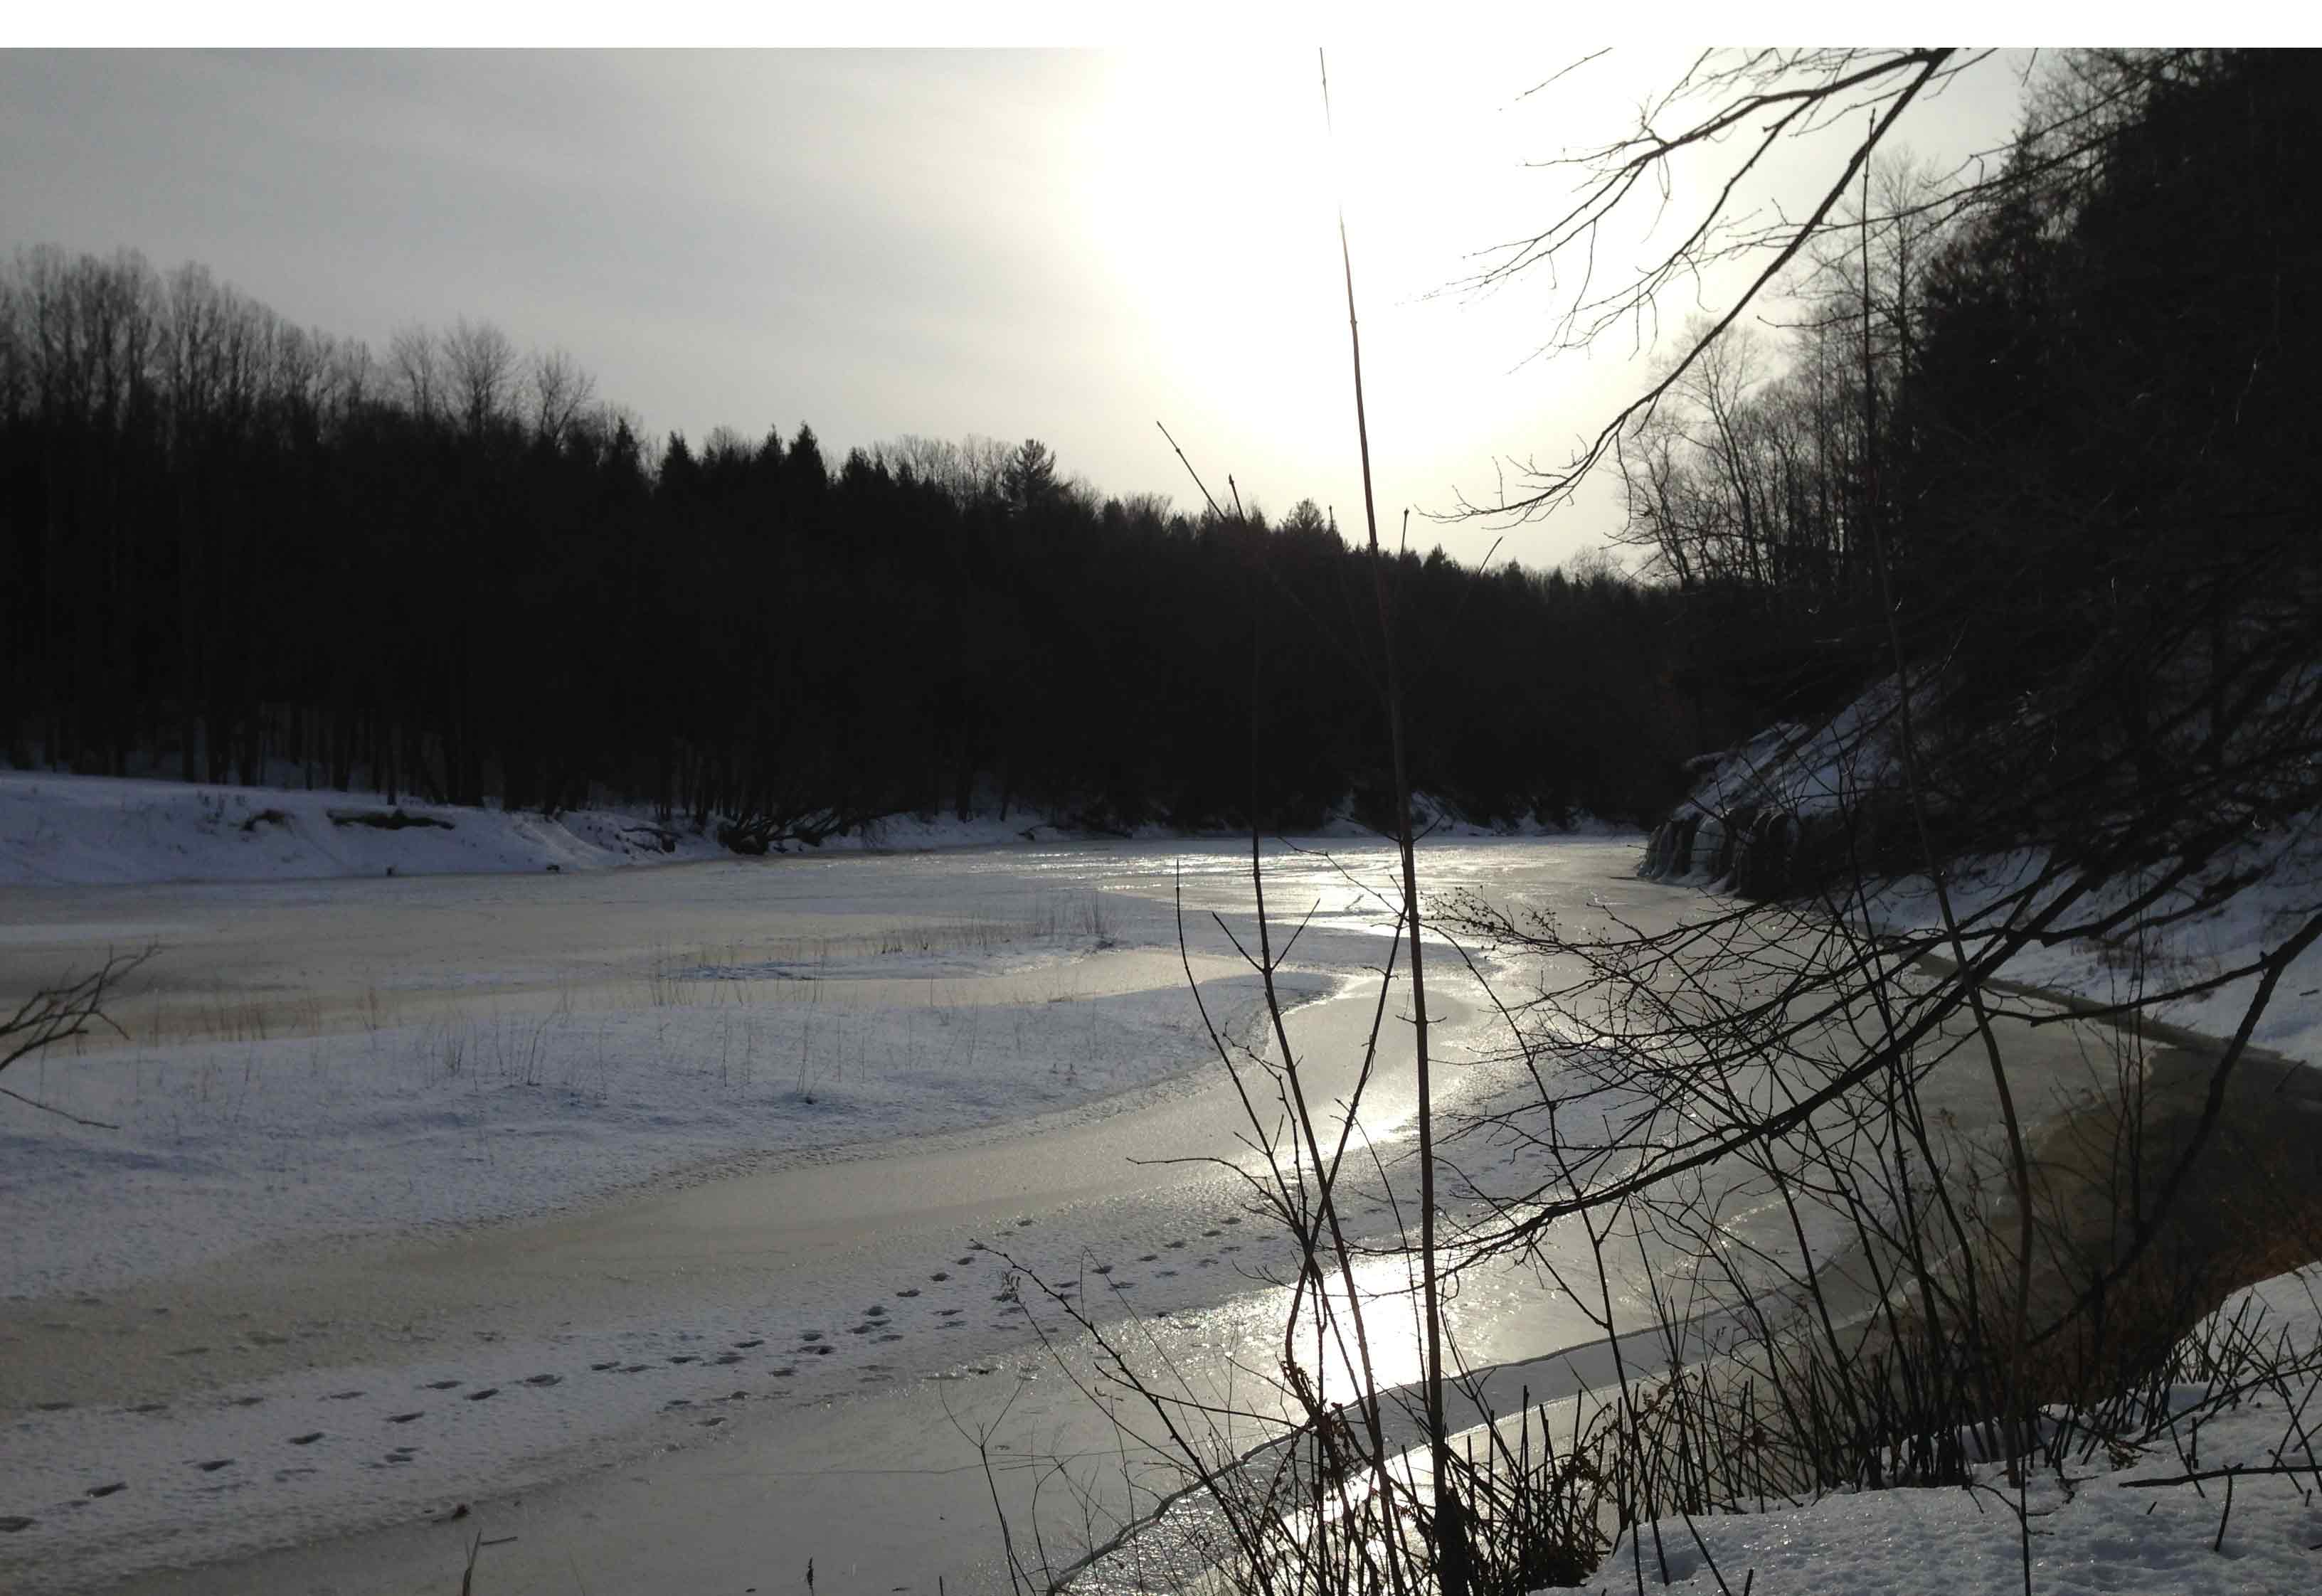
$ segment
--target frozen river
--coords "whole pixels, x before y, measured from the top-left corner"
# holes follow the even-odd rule
[[[1126,1455],[1087,1391],[1089,1345],[1043,1289],[1054,1287],[1154,1360],[1262,1415],[1290,1254],[1249,1206],[1252,1126],[1203,1029],[1202,1008],[1234,1045],[1266,1049],[1255,987],[1227,932],[1256,946],[1246,844],[1091,844],[737,862],[595,873],[126,888],[0,889],[0,998],[118,946],[160,948],[122,1007],[128,1040],[49,1067],[41,1090],[115,1132],[12,1120],[0,1400],[12,1430],[0,1485],[0,1583],[22,1590],[449,1591],[480,1531],[480,1591],[772,1589],[816,1562],[818,1591],[1005,1587],[992,1494],[1062,1547],[1163,1481]],[[1389,850],[1335,843],[1329,856],[1269,845],[1266,887],[1275,948],[1303,922],[1288,962],[1292,1043],[1318,1103],[1344,1096],[1372,1022],[1394,893]],[[1697,897],[1634,880],[1632,840],[1446,842],[1422,849],[1422,890],[1467,889],[1579,919],[1663,919]],[[1519,1275],[1469,1281],[1450,1308],[1461,1353],[1476,1364],[1540,1354],[1595,1334]],[[1445,1095],[1453,1108],[1506,1082],[1496,1012],[1447,946],[1431,966]],[[1406,993],[1394,989],[1361,1126],[1382,1165],[1358,1220],[1384,1243],[1412,1115]],[[1416,1374],[1415,1344],[1388,1309],[1382,1378]]]

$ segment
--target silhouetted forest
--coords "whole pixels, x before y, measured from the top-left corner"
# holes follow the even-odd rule
[[[1346,797],[1379,814],[1386,749],[1370,563],[1310,501],[1278,520],[1098,495],[1039,446],[902,440],[829,460],[809,429],[648,448],[569,355],[525,355],[489,324],[399,333],[384,351],[295,327],[201,270],[40,248],[0,273],[0,749],[14,764],[251,781],[288,761],[311,782],[553,809],[611,796],[726,825],[745,847],[890,812],[1033,807],[1098,825],[1310,824]],[[2317,105],[2311,59],[2297,52],[2085,53],[2033,95],[2008,170],[1964,195],[1892,163],[1795,288],[1803,324],[1778,336],[1728,334],[1621,443],[1640,581],[1394,556],[1390,579],[1412,722],[1412,783],[1483,818],[1576,810],[1649,818],[1682,786],[1682,761],[1781,716],[1830,708],[1886,670],[1890,615],[1912,653],[1955,667],[1954,716],[2063,716],[2114,753],[2032,769],[2020,738],[1987,771],[2045,793],[2054,816],[2086,815],[2094,783],[2163,780],[2206,740],[2215,763],[2235,707],[2276,700],[2317,645]]]
[[[34,249],[0,280],[0,562],[6,571],[0,714],[9,759],[108,774],[158,767],[190,780],[253,780],[289,762],[311,782],[553,809],[610,795],[728,825],[744,846],[897,811],[1034,807],[1101,825],[1242,821],[1311,825],[1332,804],[1384,791],[1385,754],[1370,570],[1311,503],[1283,517],[1173,514],[1165,499],[1107,499],[1064,476],[1045,447],[902,441],[828,461],[809,427],[751,442],[721,429],[698,451],[675,436],[653,458],[569,356],[524,356],[489,324],[399,333],[384,352],[296,328],[194,266],[160,276],[131,252],[105,259]],[[1665,795],[1678,743],[1631,734],[1651,713],[1674,599],[1613,579],[1464,570],[1440,555],[1400,559],[1394,580],[1422,726],[1413,757],[1421,784],[1482,816],[1586,809],[1637,814]]]
[[[1652,577],[1691,595],[1686,644],[1726,687],[1777,715],[1824,713],[1895,666],[1895,647],[1943,688],[1928,700],[1928,795],[1957,847],[1981,851],[2038,839],[2132,862],[2196,855],[2322,802],[2322,405],[2314,388],[2322,302],[2322,79],[2308,51],[2079,52],[2033,90],[2006,169],[1965,193],[1905,162],[1879,169],[1860,213],[1826,234],[1797,294],[1796,324],[1778,334],[1729,331],[1621,443],[1630,543]]]

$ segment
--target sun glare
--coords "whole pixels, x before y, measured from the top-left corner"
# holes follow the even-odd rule
[[[1329,121],[1316,51],[1289,48],[1229,57],[1144,51],[1103,57],[1105,85],[1081,160],[1086,221],[1135,349],[1122,352],[1147,375],[1154,406],[1220,475],[1262,454],[1275,513],[1300,493],[1331,502],[1348,535],[1360,536],[1359,488],[1338,222],[1342,208],[1353,257],[1383,537],[1394,539],[1401,507],[1449,508],[1451,484],[1486,486],[1495,455],[1542,442],[1539,421],[1569,383],[1512,373],[1544,336],[1538,296],[1476,298],[1460,291],[1481,251],[1520,231],[1552,184],[1522,162],[1561,150],[1570,128],[1628,116],[1620,96],[1586,83],[1550,105],[1521,98],[1535,62],[1508,57],[1497,67],[1406,51],[1336,48],[1329,54]],[[1460,535],[1422,522],[1424,544]]]

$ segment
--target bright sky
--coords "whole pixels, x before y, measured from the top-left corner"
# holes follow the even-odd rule
[[[834,451],[907,433],[1041,438],[1102,490],[1199,497],[1154,425],[1165,422],[1220,497],[1228,477],[1275,515],[1311,495],[1359,537],[1361,500],[1332,200],[1343,178],[1358,292],[1382,536],[1412,506],[1412,541],[1475,562],[1505,533],[1499,557],[1552,564],[1608,532],[1614,497],[1600,486],[1572,510],[1529,528],[1435,524],[1422,515],[1492,496],[1503,458],[1559,462],[1638,385],[1644,368],[1625,336],[1583,356],[1531,361],[1563,302],[1544,274],[1481,297],[1449,291],[1480,251],[1540,226],[1569,192],[1570,174],[1531,165],[1626,130],[1643,95],[1673,80],[1692,50],[1623,50],[1527,99],[1523,93],[1587,51],[1544,25],[1497,23],[1487,32],[1444,27],[1440,44],[1358,40],[1330,47],[1337,141],[1328,141],[1311,44],[1092,52],[197,53],[6,51],[0,67],[0,247],[138,248],[161,268],[194,260],[296,321],[383,345],[397,326],[488,318],[525,346],[567,348],[654,432],[813,427]],[[2003,141],[2014,120],[2020,56],[1994,61],[1907,117],[1898,135],[1918,153],[1955,158]],[[1839,169],[1833,146],[1778,174],[1791,202]],[[1604,239],[1600,274],[1643,258],[1639,226]]]

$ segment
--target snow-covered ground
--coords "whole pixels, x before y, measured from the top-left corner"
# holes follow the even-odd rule
[[[183,1002],[123,1044],[21,1066],[10,1083],[114,1129],[87,1128],[0,1103],[0,1314],[17,1410],[0,1464],[0,1582],[76,1587],[161,1565],[398,1522],[330,1561],[224,1567],[206,1591],[443,1588],[473,1523],[525,1528],[487,1588],[559,1590],[571,1546],[591,1567],[626,1545],[633,1587],[759,1554],[736,1523],[700,1554],[617,1528],[615,1482],[555,1495],[571,1511],[492,1503],[608,1461],[615,1433],[663,1446],[717,1436],[763,1462],[800,1434],[855,1438],[824,1399],[858,1390],[898,1434],[984,1400],[999,1413],[1043,1365],[1008,1325],[974,1241],[998,1224],[1047,1270],[1094,1265],[1186,1325],[1187,1349],[1215,1356],[1244,1331],[1218,1327],[1260,1238],[1237,1229],[1230,1179],[1172,1194],[914,1223],[891,1241],[873,1220],[826,1263],[707,1251],[699,1287],[632,1292],[621,1317],[581,1317],[598,1296],[572,1286],[526,1314],[351,1300],[334,1317],[233,1318],[234,1258],[289,1273],[341,1240],[453,1242],[523,1272],[532,1220],[706,1174],[738,1176],[692,1190],[757,1190],[750,1177],[852,1150],[1147,1099],[1210,1056],[1175,959],[1171,895],[1180,870],[1197,908],[1239,893],[1240,846],[1034,847],[942,857],[736,862],[577,881],[539,878],[663,857],[562,825],[568,845],[531,816],[446,810],[455,827],[338,825],[343,795],[287,794],[315,807],[325,841],[389,852],[278,858],[285,877],[514,870],[531,880],[59,891],[47,882],[227,879],[285,825],[183,815],[141,827],[133,801],[46,803],[49,870],[6,877],[64,950],[146,919],[192,928],[192,956],[224,984],[206,1031]],[[2223,1554],[2209,1552],[2219,1498],[2123,1487],[2100,1458],[2071,1499],[2035,1495],[2035,1591],[2309,1590],[2322,1521],[2281,1478],[2240,1481]],[[1885,1591],[2020,1588],[2013,1521],[1988,1494],[1892,1493],[1701,1526],[1731,1591]],[[1656,912],[1667,891],[1629,879],[1632,847],[1593,842],[1446,848],[1440,885],[1523,881],[1575,914]],[[1320,998],[1378,954],[1379,905],[1323,862],[1284,858],[1277,912],[1319,911],[1302,944],[1298,998]],[[2255,1404],[2202,1427],[2202,1466],[2260,1456],[2287,1417]],[[1230,1028],[1251,1017],[1249,980],[1220,950],[1193,971]],[[1680,1589],[1720,1587],[1679,1524],[1662,1528]],[[298,945],[356,923],[391,926],[398,951]],[[425,1541],[438,1562],[398,1585],[365,1569]],[[654,1500],[671,1514],[735,1467],[711,1461]],[[35,1348],[66,1348],[75,1389],[43,1394]],[[2273,1281],[2267,1301],[2311,1334],[2311,1299]],[[282,1026],[299,981],[314,983],[316,1024]],[[822,1544],[864,1552],[873,1521],[855,1516]],[[929,827],[883,840],[905,849],[979,839]],[[831,1479],[782,1526],[855,1497]],[[290,944],[273,963],[242,963],[214,948]],[[790,1458],[817,1476],[888,1456]],[[434,1530],[425,1518],[473,1496],[476,1518]],[[2219,936],[2264,935],[2264,907]],[[4,831],[0,870],[32,857]],[[31,946],[45,928],[27,921],[0,937]],[[1192,1151],[1164,1133],[1136,1156]],[[2294,1053],[2311,1026],[2265,1033]],[[1521,1323],[1513,1298],[1478,1318]],[[2296,971],[2283,1000],[2321,984]],[[1604,1577],[1627,1589],[1626,1549]],[[622,1268],[651,1269],[649,1238]]]
[[[2156,914],[2171,917],[2142,929],[2133,923],[2102,940],[2079,939],[2025,945],[2004,967],[2004,979],[2108,1006],[2139,1002],[2146,996],[2209,982],[2264,957],[2322,907],[2322,816],[2308,816],[2299,830],[2261,839],[2231,856],[2225,868],[2251,878],[2220,904],[2174,919],[2174,910],[2190,906],[2190,889],[2172,893],[2156,905]],[[2322,944],[2288,966],[2250,1032],[2253,1044],[2310,1065],[2322,1066]],[[2155,1020],[2220,1039],[2235,1035],[2256,990],[2257,976],[2246,975],[2207,990],[2154,1003],[2148,1011]],[[1970,931],[1985,910],[2036,878],[2044,862],[2035,852],[1976,862],[1950,882],[1954,913]],[[1869,905],[1875,920],[1888,930],[1922,932],[1942,926],[1933,887],[1922,876],[1897,881]],[[2076,917],[2092,922],[2142,894],[2141,883],[2124,880],[2098,889]]]
[[[61,775],[0,770],[0,885],[265,880],[361,876],[592,870],[728,856],[713,834],[655,822],[640,811],[573,809],[551,817],[532,812],[438,805],[367,794]],[[820,844],[817,853],[986,846],[1071,839],[1082,834],[1020,810],[1012,816],[894,816]],[[1422,798],[1414,801],[1418,821],[1443,838],[1618,834],[1621,829],[1583,815],[1565,827],[1532,816],[1504,828],[1480,825]],[[1319,834],[1343,840],[1368,836],[1367,829],[1340,815]],[[1147,825],[1130,840],[1160,842],[1175,834]]]
[[[2282,829],[2253,835],[2192,880],[2161,898],[2144,915],[2102,939],[2031,944],[2014,955],[2001,974],[2007,980],[2108,1006],[2205,981],[2253,963],[2322,908],[2322,814],[2308,814]],[[1806,817],[1832,814],[1894,780],[1896,687],[1890,680],[1877,683],[1824,724],[1778,724],[1731,750],[1695,761],[1696,784],[1676,812],[1701,816],[1687,882],[1712,888],[1725,816],[1765,807]],[[2285,972],[2251,1035],[2253,1044],[2310,1064],[2322,1065],[2322,944],[2316,945]],[[2048,859],[2030,849],[1968,864],[1949,882],[1955,913],[1970,935],[1988,909],[2039,876]],[[2253,975],[2152,1007],[2152,1017],[2217,1038],[2234,1035],[2257,983]],[[1925,877],[1893,881],[1863,906],[1879,930],[1920,934],[1942,925],[1937,895]],[[2095,924],[2143,894],[2144,883],[2125,879],[2106,884],[2072,912],[2076,922]],[[2197,896],[2222,881],[2235,884],[2220,903],[2191,914]]]
[[[2322,1395],[2322,1266],[2309,1266],[2238,1292],[2218,1314],[2279,1343],[2290,1374],[2276,1384],[2255,1382],[2220,1405],[2226,1385],[2181,1384],[2170,1394],[2176,1420],[2160,1419],[2135,1444],[2031,1474],[2020,1504],[2027,1518],[2034,1596],[2287,1596],[2322,1589],[2322,1449],[2317,1446],[2315,1406]],[[2016,1493],[1995,1468],[1971,1490],[1902,1490],[1833,1495],[1803,1508],[1664,1521],[1617,1546],[1588,1589],[1610,1593],[1634,1591],[1639,1565],[1646,1588],[1713,1596],[2003,1596],[2026,1589]]]
[[[712,856],[720,851],[714,840],[654,825],[635,815],[577,810],[552,819],[530,812],[456,807],[340,792],[192,785],[175,782],[0,772],[0,884],[83,884],[579,870]]]

